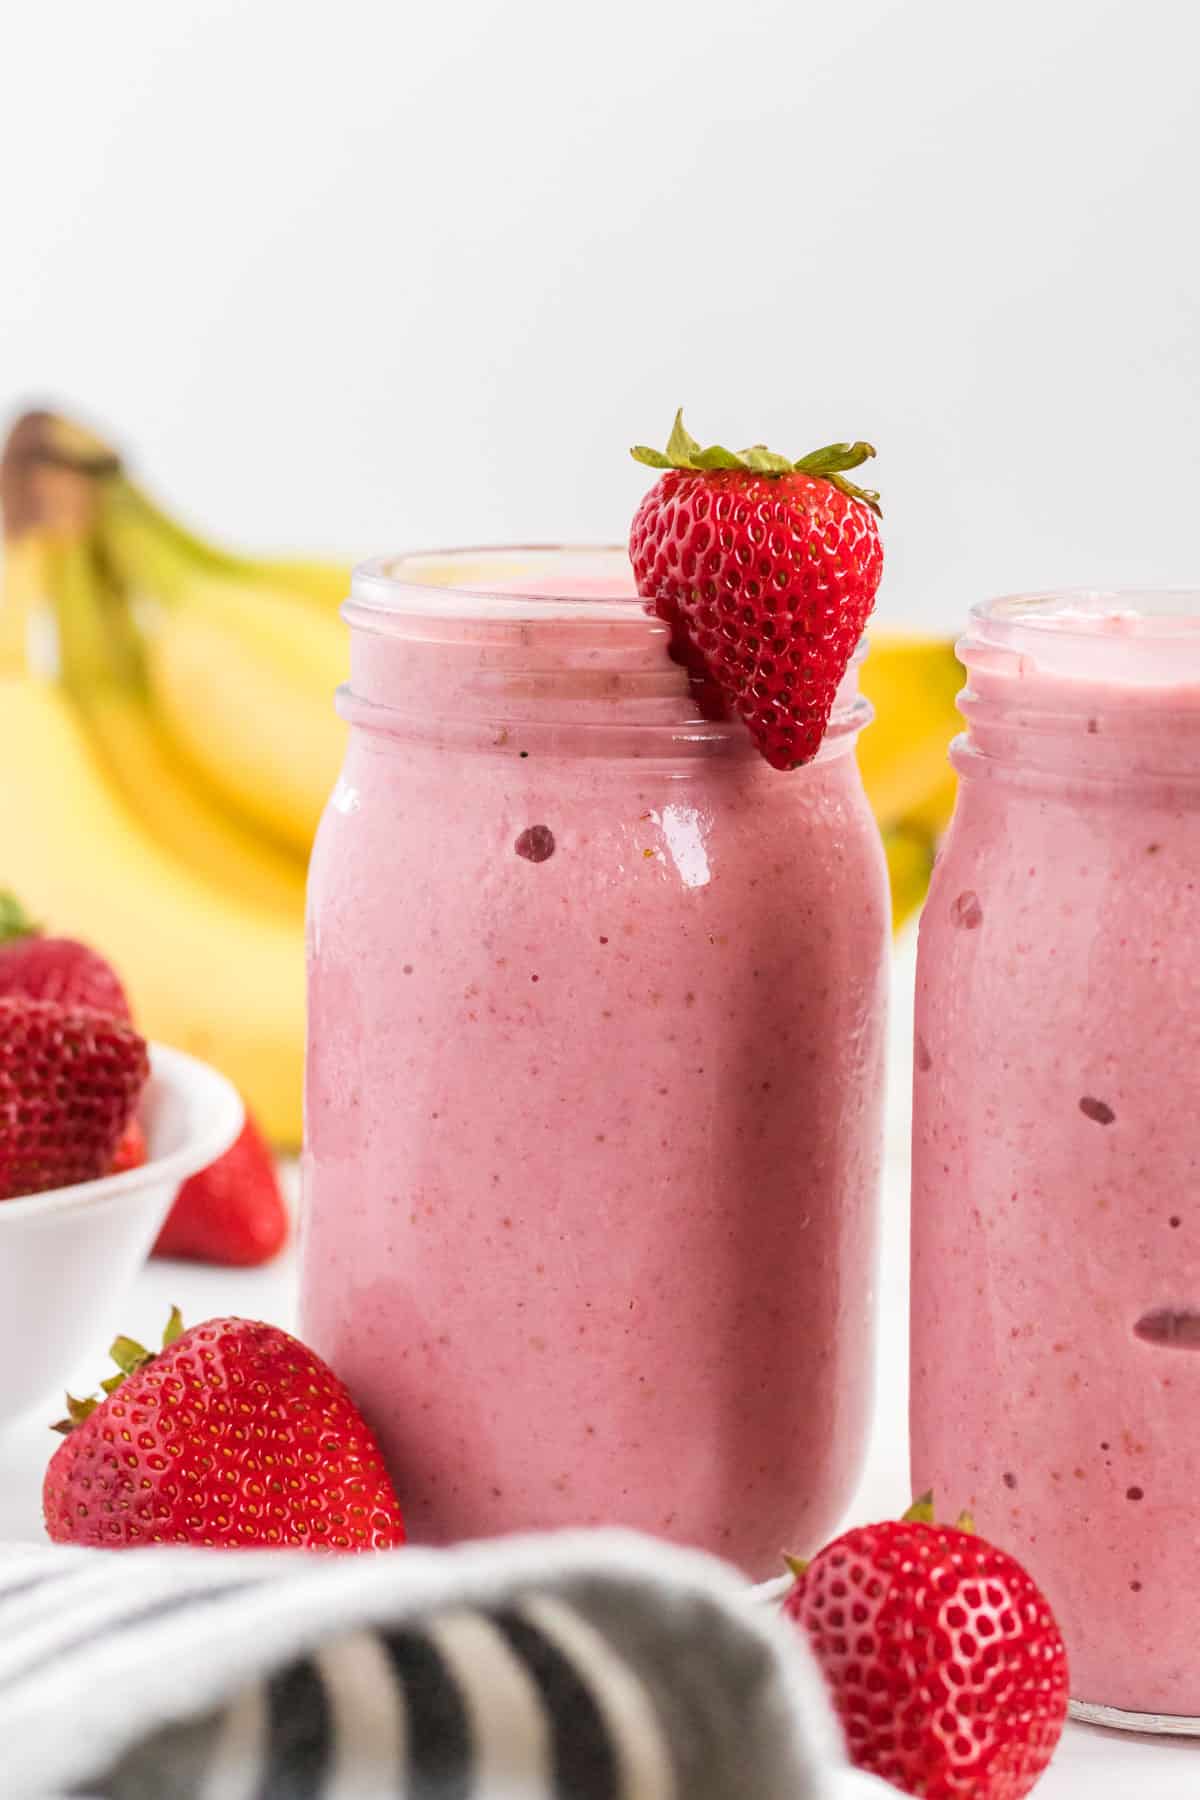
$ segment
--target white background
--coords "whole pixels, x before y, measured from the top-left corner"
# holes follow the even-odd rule
[[[402,0],[114,0],[9,5],[0,44],[0,410],[40,397],[83,414],[122,442],[157,492],[204,528],[250,545],[323,547],[343,553],[503,535],[621,537],[645,478],[623,454],[632,439],[661,441],[681,400],[697,433],[739,443],[761,436],[794,455],[841,435],[873,437],[887,506],[889,613],[952,623],[975,596],[1023,585],[1197,580],[1200,109],[1193,0],[676,0],[465,0],[415,7]]]

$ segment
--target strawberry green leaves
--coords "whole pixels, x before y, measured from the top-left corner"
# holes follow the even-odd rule
[[[644,446],[634,447],[631,453],[636,460],[648,466],[663,469],[673,468],[696,471],[735,468],[779,474],[791,471],[793,464],[760,444],[742,452],[733,452],[718,444],[705,448],[685,429],[681,408],[677,413],[665,454]]]
[[[157,1353],[148,1350],[135,1340],[120,1334],[109,1349],[109,1356],[120,1372],[101,1381],[99,1385],[105,1396],[111,1396],[127,1378],[152,1361]],[[93,1396],[80,1400],[68,1394],[66,1398],[67,1417],[50,1427],[56,1433],[66,1436],[83,1424],[102,1403]],[[162,1338],[162,1350],[169,1349],[184,1333],[184,1323],[179,1308],[173,1305]]]
[[[35,935],[40,931],[40,927],[30,919],[17,897],[11,891],[0,891],[0,943],[6,943],[26,936]]]
[[[100,1404],[93,1396],[82,1400],[76,1398],[67,1393],[66,1400],[68,1416],[54,1424],[51,1428],[54,1432],[64,1436],[68,1435],[87,1420]]]
[[[123,1335],[117,1337],[110,1348],[109,1354],[111,1359],[117,1366],[123,1376],[128,1376],[149,1360],[151,1355],[142,1344]]]
[[[828,481],[842,493],[869,506],[877,514],[881,511],[878,493],[845,480],[846,473],[875,456],[874,447],[865,441],[830,444],[794,462],[760,444],[736,452],[719,445],[704,447],[684,428],[682,408],[678,412],[664,453],[643,445],[632,447],[631,454],[636,461],[652,468],[699,472],[731,468],[773,477],[797,471]]]

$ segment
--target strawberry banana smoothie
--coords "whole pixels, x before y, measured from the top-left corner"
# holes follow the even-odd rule
[[[1089,1714],[1200,1715],[1200,1543],[1195,1524],[1200,1468],[1200,982],[1200,595],[1053,595],[978,608],[960,651],[968,670],[959,806],[922,921],[916,1022],[913,1219],[913,1479],[951,1510],[970,1507],[981,1532],[1019,1556],[1044,1588],[1063,1628],[1071,1664],[1071,1691]]]
[[[849,669],[818,759],[785,775],[766,765],[739,721],[703,717],[663,624],[636,597],[624,552],[474,552],[369,564],[353,583],[351,680],[339,703],[353,728],[345,767],[321,828],[310,878],[310,1015],[303,1249],[303,1333],[344,1379],[382,1441],[414,1540],[439,1542],[514,1529],[618,1522],[722,1552],[758,1576],[777,1571],[783,1549],[810,1550],[833,1526],[855,1483],[864,1442],[870,1377],[888,910],[882,853],[852,752],[869,712]]]

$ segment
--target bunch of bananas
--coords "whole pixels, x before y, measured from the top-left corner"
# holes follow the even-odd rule
[[[336,612],[349,587],[346,566],[240,557],[215,549],[166,516],[128,478],[118,457],[94,435],[56,416],[34,412],[16,423],[0,461],[0,496],[5,542],[0,618],[0,736],[7,772],[0,786],[0,840],[5,846],[3,882],[56,931],[75,932],[100,944],[124,974],[143,1030],[217,1063],[241,1088],[270,1138],[284,1147],[299,1142],[304,1031],[303,897],[306,855],[342,755],[343,730],[331,694],[346,672],[348,645]],[[863,675],[879,721],[862,739],[863,771],[887,846],[898,925],[920,904],[954,792],[944,752],[954,729],[958,668],[947,642],[879,632]]]

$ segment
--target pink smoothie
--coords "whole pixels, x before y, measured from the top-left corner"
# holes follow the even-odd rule
[[[1132,600],[1087,596],[978,613],[961,648],[969,672],[959,805],[921,926],[916,1026],[913,1203],[912,1453],[914,1489],[933,1488],[947,1515],[969,1506],[983,1533],[1016,1553],[1044,1587],[1064,1628],[1077,1700],[1134,1712],[1200,1715],[1200,901],[1200,615],[1186,597]]]
[[[425,592],[381,572],[355,582],[348,760],[320,832],[310,877],[310,1012],[302,1330],[346,1380],[381,1436],[415,1540],[441,1542],[511,1529],[618,1522],[725,1553],[758,1575],[776,1572],[784,1548],[809,1549],[835,1523],[859,1472],[869,1401],[888,913],[883,856],[851,752],[864,712],[850,676],[823,760],[788,777],[769,770],[736,725],[700,719],[658,624],[633,599],[623,556],[543,554],[457,574],[470,593]]]

